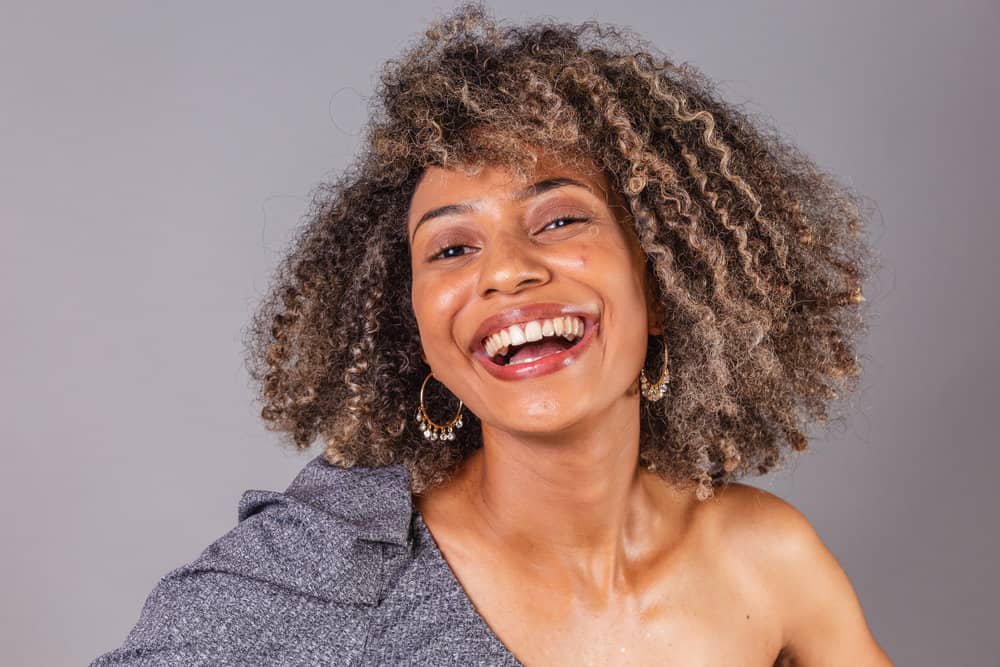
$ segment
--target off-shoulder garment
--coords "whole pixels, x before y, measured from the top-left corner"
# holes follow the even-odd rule
[[[475,609],[442,555],[410,496],[408,473],[403,465],[345,468],[331,466],[317,456],[299,474],[284,493],[251,490],[242,494],[236,527],[207,548],[196,560],[165,575],[149,595],[137,623],[121,647],[98,658],[90,667],[154,665],[422,666],[523,666],[501,642]]]

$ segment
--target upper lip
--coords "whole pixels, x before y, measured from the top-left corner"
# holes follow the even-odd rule
[[[497,313],[485,319],[478,327],[470,343],[470,348],[473,352],[484,350],[483,342],[486,337],[502,329],[512,325],[539,319],[549,319],[562,316],[574,316],[582,318],[589,325],[594,323],[598,317],[598,311],[592,307],[557,303],[535,303],[514,307]]]

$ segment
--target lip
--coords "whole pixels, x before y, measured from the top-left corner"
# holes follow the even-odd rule
[[[598,314],[596,310],[574,305],[555,303],[535,303],[516,307],[505,310],[491,316],[482,322],[471,339],[469,345],[469,351],[474,354],[481,353],[485,356],[483,342],[487,336],[501,329],[513,325],[540,319],[550,319],[562,316],[577,316],[584,320],[585,326],[585,336],[588,329],[597,322]]]
[[[473,342],[474,348],[472,354],[492,376],[504,381],[527,379],[552,373],[571,364],[587,350],[599,330],[599,322],[596,314],[575,306],[569,306],[561,304],[535,304],[528,306],[512,309],[498,314],[484,321],[477,332]],[[514,324],[539,319],[547,319],[571,314],[584,320],[584,334],[572,347],[557,353],[545,356],[533,362],[503,366],[494,363],[483,349],[482,340],[488,334],[500,328]]]

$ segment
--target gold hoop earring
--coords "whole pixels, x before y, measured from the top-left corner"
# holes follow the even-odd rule
[[[651,384],[646,376],[644,368],[640,370],[640,386],[642,393],[647,400],[654,402],[662,399],[666,393],[667,385],[670,379],[667,353],[665,347],[664,356],[664,366],[659,377],[656,382]]]
[[[419,406],[416,415],[416,420],[424,438],[431,441],[442,440],[454,440],[455,436],[454,430],[461,428],[463,424],[462,417],[463,404],[460,399],[457,413],[450,421],[443,425],[435,423],[429,416],[424,405],[424,394],[426,385],[434,373],[429,373],[423,382],[420,391]]]

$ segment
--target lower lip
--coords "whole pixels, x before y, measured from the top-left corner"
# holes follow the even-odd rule
[[[576,345],[563,351],[546,356],[531,362],[512,365],[499,365],[493,362],[483,351],[478,351],[475,355],[490,374],[501,380],[519,380],[543,376],[557,371],[575,362],[577,358],[585,352],[596,334],[599,324],[595,323],[591,325],[587,325],[583,336]]]

